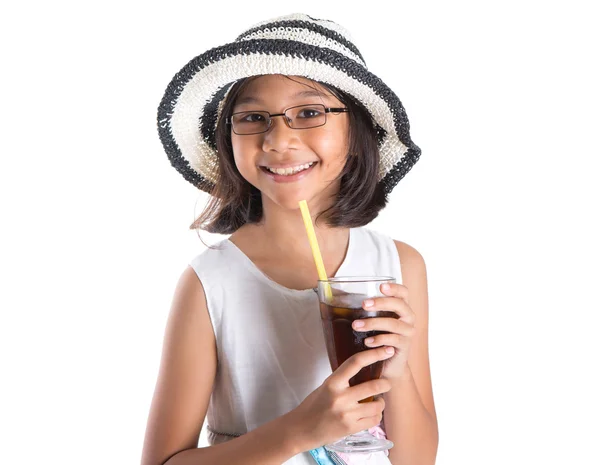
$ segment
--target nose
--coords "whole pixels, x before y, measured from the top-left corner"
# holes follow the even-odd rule
[[[283,152],[291,148],[297,138],[297,132],[289,127],[283,119],[287,117],[283,115],[281,116],[277,116],[272,119],[271,127],[267,132],[263,134],[263,151],[272,151]]]

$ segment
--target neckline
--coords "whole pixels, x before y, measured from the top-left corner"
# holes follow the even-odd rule
[[[276,282],[259,269],[251,259],[228,238],[224,242],[228,245],[230,249],[234,251],[242,258],[242,262],[249,271],[271,287],[279,291],[295,295],[314,295],[315,288],[303,289],[299,290],[286,287]],[[350,258],[353,254],[355,237],[353,237],[356,233],[355,228],[349,228],[349,236],[347,249],[343,261],[334,275],[334,277],[342,276],[348,266]]]

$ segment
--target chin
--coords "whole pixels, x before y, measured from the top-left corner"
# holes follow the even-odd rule
[[[302,200],[306,200],[311,208],[311,214],[315,214],[319,210],[320,210],[324,203],[321,195],[318,195],[314,193],[304,192],[296,192],[298,193],[287,195],[268,196],[270,202],[275,204],[279,207],[286,210],[299,210],[299,202]]]
[[[268,202],[286,210],[298,210],[300,201],[305,200],[316,209],[321,205],[329,203],[330,194],[335,191],[336,188],[339,189],[339,185],[330,185],[325,187],[316,185],[312,183],[303,183],[304,185],[299,184],[295,185],[278,185],[273,190],[272,186],[259,186],[258,188],[262,193],[263,203]]]
[[[293,188],[284,190],[277,188],[279,189],[273,190],[267,189],[262,192],[263,204],[268,203],[275,205],[283,209],[290,210],[298,209],[300,200],[310,200],[314,195],[314,193],[309,193],[307,189],[297,188]]]
[[[306,200],[305,196],[301,195],[292,195],[288,196],[278,196],[275,198],[270,198],[271,201],[280,207],[287,210],[295,210],[299,209],[299,202],[302,200]]]

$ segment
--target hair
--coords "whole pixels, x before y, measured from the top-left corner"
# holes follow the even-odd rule
[[[335,227],[359,227],[370,223],[387,203],[387,195],[378,180],[380,155],[378,146],[379,132],[369,113],[362,104],[346,93],[330,85],[319,82],[317,83],[330,92],[349,109],[348,153],[345,165],[339,176],[340,186],[333,205],[318,215],[316,222],[323,216],[328,226]],[[196,220],[190,225],[190,229],[201,229],[212,233],[231,234],[247,223],[259,223],[263,216],[261,192],[242,177],[235,164],[232,146],[230,128],[226,121],[233,111],[237,98],[256,76],[239,80],[231,87],[223,104],[216,128],[216,141],[218,156],[218,169],[216,182],[210,193],[211,197],[204,210]]]

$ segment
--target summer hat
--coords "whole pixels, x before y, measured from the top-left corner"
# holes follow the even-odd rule
[[[409,123],[404,109],[397,95],[380,79],[369,71],[362,56],[343,27],[331,21],[313,18],[304,14],[294,14],[259,23],[239,35],[235,41],[209,50],[189,61],[171,80],[159,105],[157,119],[159,136],[172,165],[191,183],[200,189],[210,193],[217,179],[218,164],[215,131],[221,108],[228,91],[237,80],[252,76],[277,74],[301,76],[330,85],[352,96],[364,106],[370,114],[379,134],[380,163],[378,180],[382,183],[385,193],[389,193],[419,159],[421,151],[410,139]]]

